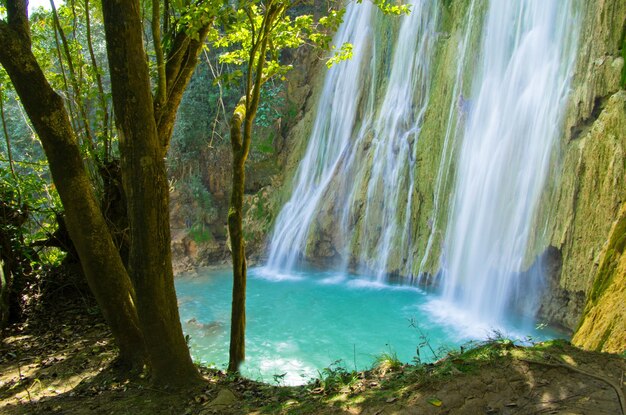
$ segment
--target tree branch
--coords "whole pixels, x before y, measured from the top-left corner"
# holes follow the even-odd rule
[[[160,108],[155,107],[155,118],[162,150],[164,156],[168,149],[173,129],[176,114],[184,93],[194,72],[198,62],[198,58],[211,25],[212,21],[201,28],[198,32],[197,40],[192,38],[184,32],[181,32],[176,36],[168,57],[166,69],[167,96],[163,106]]]
[[[154,102],[155,107],[157,110],[165,104],[167,93],[167,82],[163,49],[161,43],[160,20],[160,0],[152,0],[152,20],[151,24],[152,34],[157,63],[157,70],[158,82]]]
[[[81,89],[79,81],[76,74],[67,38],[60,22],[57,10],[55,5],[54,0],[50,0],[50,4],[56,29],[61,39],[61,43],[66,57],[70,78],[72,84],[73,94],[76,101],[84,129],[88,149],[93,157],[95,154],[95,145],[89,122],[85,108],[83,104]]]

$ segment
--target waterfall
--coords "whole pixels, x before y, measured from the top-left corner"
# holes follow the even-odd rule
[[[467,314],[480,321],[499,323],[510,306],[519,284],[527,284],[523,308],[532,315],[537,299],[536,281],[518,281],[523,268],[531,225],[558,140],[576,53],[576,35],[577,19],[572,0],[520,0],[516,1],[491,1],[486,17],[478,67],[473,80],[473,91],[469,101],[469,114],[465,125],[457,164],[456,185],[449,214],[449,222],[442,258],[444,278],[444,298],[454,303]]]
[[[299,165],[295,178],[291,197],[278,215],[269,249],[268,266],[273,269],[291,270],[304,251],[311,223],[315,218],[319,204],[349,148],[356,120],[359,103],[364,92],[364,85],[368,71],[367,65],[374,65],[372,58],[372,24],[374,7],[369,1],[362,4],[349,4],[344,17],[344,21],[334,39],[334,44],[339,46],[347,42],[353,45],[353,58],[333,66],[326,75],[314,125],[305,155]]]
[[[326,76],[313,130],[305,156],[298,168],[291,197],[278,216],[270,244],[268,266],[273,269],[290,270],[305,253],[310,232],[323,205],[332,200],[332,215],[338,219],[332,230],[335,249],[343,260],[343,267],[352,266],[384,278],[392,252],[398,257],[397,272],[406,274],[412,269],[410,212],[413,208],[413,196],[416,144],[430,93],[431,65],[436,41],[439,16],[438,2],[431,0],[417,0],[412,3],[412,13],[402,18],[391,61],[378,54],[373,36],[383,36],[382,31],[371,32],[376,25],[371,3],[350,4],[345,21],[335,39],[335,45],[348,41],[355,45],[353,60],[334,66]],[[389,73],[384,81],[385,93],[379,100],[377,91],[379,72]],[[377,70],[382,61],[383,70]]]
[[[466,17],[465,32],[457,47],[458,59],[454,80],[452,95],[446,118],[446,128],[443,140],[441,159],[437,172],[434,190],[432,221],[431,229],[422,258],[419,265],[417,276],[421,279],[425,274],[425,265],[431,254],[439,226],[438,222],[440,215],[439,211],[441,202],[448,196],[442,193],[447,182],[455,152],[454,151],[459,133],[459,126],[466,116],[466,110],[463,106],[465,101],[463,97],[464,71],[468,65],[468,52],[470,39],[473,33],[476,16],[476,0],[471,0]]]
[[[439,16],[439,3],[430,0],[412,2],[411,14],[403,19],[394,51],[394,55],[385,94],[380,105],[370,136],[371,141],[368,149],[372,162],[368,174],[358,174],[359,178],[368,178],[365,188],[365,208],[362,214],[360,235],[369,234],[371,238],[362,238],[357,263],[363,268],[374,273],[378,280],[383,279],[390,268],[389,264],[393,254],[397,256],[393,271],[407,276],[412,270],[412,255],[411,214],[413,210],[415,179],[417,142],[430,95],[432,68]],[[355,210],[356,203],[351,203],[362,190],[357,181],[344,208],[343,217],[354,216],[360,210]],[[351,232],[344,224],[344,232]],[[364,139],[367,135],[361,135],[359,139]]]
[[[454,60],[439,60],[442,46],[442,7],[455,8],[436,0],[413,0],[411,14],[386,26],[379,23],[393,18],[383,17],[370,3],[350,4],[334,42],[337,46],[347,41],[354,45],[354,57],[331,68],[326,76],[308,146],[294,177],[291,197],[277,217],[269,248],[268,266],[275,271],[291,272],[301,259],[316,255],[335,261],[334,265],[382,279],[391,274],[406,276],[421,275],[429,259],[439,257],[443,298],[480,321],[498,323],[514,301],[526,314],[533,315],[541,285],[540,279],[521,280],[530,232],[538,203],[557,146],[577,49],[577,0],[529,0],[507,1],[468,0],[463,15],[461,35],[450,40],[456,49]],[[436,117],[443,128],[435,132],[439,166],[432,173],[430,187],[417,182],[420,161],[431,148],[417,148],[426,117]],[[444,81],[434,85],[436,62],[447,62],[453,69]],[[432,198],[427,225],[416,221],[425,198]],[[428,112],[432,97],[448,97],[439,101],[439,113]]]

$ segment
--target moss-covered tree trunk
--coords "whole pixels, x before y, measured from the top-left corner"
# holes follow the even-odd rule
[[[114,106],[119,131],[123,182],[128,205],[131,239],[129,266],[137,296],[137,310],[146,342],[152,373],[152,379],[157,384],[178,387],[198,383],[201,379],[191,359],[182,331],[175,294],[171,257],[169,218],[169,189],[166,172],[163,146],[159,139],[155,118],[148,67],[143,46],[139,2],[126,0],[102,0]]]
[[[245,162],[247,158],[249,143],[247,148],[242,136],[241,128],[245,113],[245,104],[242,100],[233,113],[230,129],[233,160],[232,188],[228,218],[228,226],[231,245],[231,252],[233,264],[233,281],[229,359],[228,372],[236,372],[245,358],[245,332],[246,320],[245,309],[247,266],[245,252],[245,243],[243,235],[243,202],[245,183]]]
[[[234,111],[230,124],[230,133],[233,161],[232,191],[228,216],[228,226],[231,245],[231,252],[233,264],[233,284],[231,322],[231,330],[228,372],[237,372],[245,357],[245,335],[246,315],[245,308],[247,269],[245,253],[245,242],[243,232],[243,204],[245,184],[245,163],[249,154],[252,137],[252,127],[259,105],[261,87],[264,81],[264,69],[268,44],[275,20],[281,13],[283,9],[274,7],[269,1],[258,36],[254,38],[249,53],[248,70],[246,84],[246,95],[241,98]]]
[[[78,252],[88,282],[114,335],[120,349],[120,357],[123,362],[136,367],[142,367],[145,358],[143,337],[134,305],[134,293],[129,277],[119,256],[99,207],[86,171],[76,138],[61,97],[51,88],[32,53],[25,1],[14,0],[7,2],[7,21],[0,21],[0,62],[6,70],[41,141],[47,157],[52,177],[66,212],[67,227]]]

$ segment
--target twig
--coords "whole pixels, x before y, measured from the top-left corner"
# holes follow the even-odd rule
[[[563,362],[554,363],[550,363],[541,361],[526,359],[519,359],[519,360],[527,363],[559,368],[560,367],[565,368],[578,373],[601,381],[607,384],[613,388],[618,396],[618,400],[620,405],[622,415],[626,415],[626,399],[620,385],[616,385],[612,380],[607,378],[603,376],[594,374],[575,367]]]
[[[20,359],[18,355],[17,361],[18,371],[19,381],[21,384],[22,380],[22,375],[21,370]],[[32,404],[32,398],[28,388],[26,384],[26,382],[24,382],[23,385],[28,397],[30,403]]]

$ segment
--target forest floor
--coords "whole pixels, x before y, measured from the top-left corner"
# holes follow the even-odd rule
[[[377,369],[358,373],[336,368],[324,369],[322,378],[306,386],[292,387],[270,385],[228,376],[216,370],[201,368],[207,383],[199,389],[182,393],[152,389],[145,378],[131,381],[119,375],[114,363],[116,352],[109,331],[95,308],[90,309],[83,304],[69,302],[52,310],[36,313],[24,323],[10,327],[3,335],[0,345],[0,414],[176,414],[366,414],[371,415],[404,414],[559,414],[610,415],[623,414],[626,359],[621,356],[582,351],[563,341],[554,341],[529,348],[520,347],[505,339],[496,339],[471,349],[450,354],[435,364],[417,365],[402,365],[392,359],[384,360]]]

